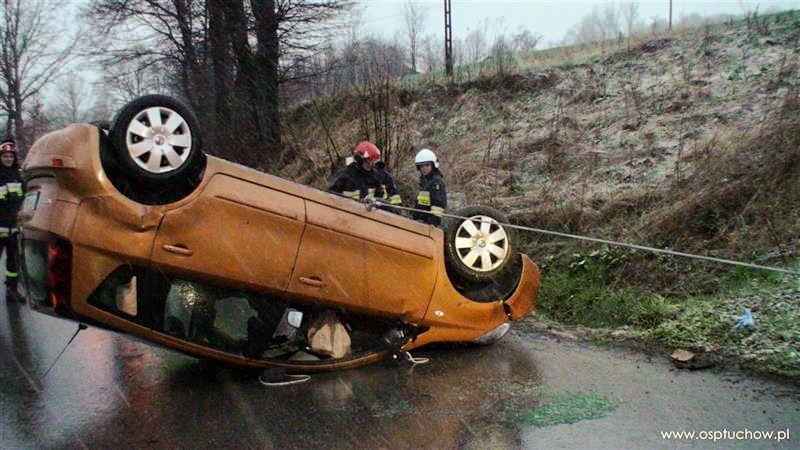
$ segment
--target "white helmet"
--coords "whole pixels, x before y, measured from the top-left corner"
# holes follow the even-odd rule
[[[426,148],[421,150],[416,154],[415,159],[415,164],[418,166],[425,163],[433,163],[434,167],[438,168],[439,166],[438,158],[436,156],[434,152]]]

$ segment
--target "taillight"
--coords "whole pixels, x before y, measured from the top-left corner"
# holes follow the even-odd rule
[[[57,314],[66,316],[70,315],[71,274],[72,254],[71,243],[59,240],[52,240],[49,242],[48,255],[48,286],[51,304]]]

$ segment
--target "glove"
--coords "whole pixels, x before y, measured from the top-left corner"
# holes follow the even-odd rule
[[[366,207],[367,211],[373,211],[371,210],[376,209],[380,208],[380,202],[375,197],[371,195],[367,195],[360,201],[366,205]]]

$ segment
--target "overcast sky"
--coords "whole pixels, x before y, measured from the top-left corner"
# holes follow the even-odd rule
[[[453,37],[463,39],[471,29],[482,28],[488,19],[487,35],[490,39],[496,32],[499,23],[508,34],[516,32],[521,25],[532,31],[544,36],[542,43],[546,46],[554,44],[562,39],[570,28],[576,24],[596,7],[601,8],[608,4],[621,2],[610,2],[582,0],[552,1],[534,0],[452,0]],[[762,12],[777,8],[784,9],[800,9],[800,0],[790,1],[701,1],[673,0],[673,18],[677,23],[682,15],[698,13],[704,16],[725,13],[740,15],[757,7]],[[404,0],[355,0],[364,11],[365,31],[386,38],[394,37],[402,26]],[[425,34],[434,34],[443,38],[443,0],[423,0],[418,2],[429,8]],[[648,23],[652,22],[653,17],[667,18],[669,0],[638,0],[639,17]],[[79,73],[88,81],[94,81],[99,77],[94,71],[87,69],[82,61],[77,61],[72,73]],[[78,7],[85,5],[88,0],[67,0],[71,5],[72,13],[77,13]],[[44,95],[46,102],[51,103],[52,92],[57,86],[51,86]]]
[[[493,33],[494,24],[501,23],[508,33],[514,33],[521,25],[544,36],[544,43],[553,43],[562,39],[570,28],[591,12],[594,7],[602,8],[607,4],[620,2],[577,0],[565,1],[515,0],[452,0],[453,38],[462,38],[472,29],[484,27],[484,23],[487,18],[490,24],[489,34]],[[687,1],[673,0],[673,21],[677,22],[682,15],[698,13],[704,16],[726,13],[740,15],[747,10],[754,10],[757,6],[760,13],[773,8],[788,9],[800,9],[800,0],[790,1]],[[392,37],[401,25],[404,0],[357,0],[365,10],[365,28],[375,34]],[[427,31],[443,35],[444,21],[444,0],[426,0],[417,2],[428,7]],[[638,0],[639,17],[649,23],[656,17],[668,19],[669,0]]]

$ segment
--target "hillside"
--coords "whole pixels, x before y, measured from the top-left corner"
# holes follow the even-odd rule
[[[513,223],[796,269],[800,216],[800,12],[796,11],[605,45],[543,52],[509,70],[455,84],[422,80],[399,87],[387,82],[320,100],[287,113],[289,145],[282,176],[323,187],[332,168],[359,139],[380,135],[405,198],[412,198],[416,181],[412,157],[417,148],[428,147],[439,153],[448,186],[451,212],[466,204],[485,203],[504,211]],[[684,347],[749,364],[760,371],[800,377],[800,292],[797,279],[550,238],[528,234],[523,237],[522,248],[544,267],[544,279],[539,316],[565,324],[580,324],[612,330],[615,337],[636,337],[671,348]],[[733,329],[735,318],[746,306],[752,309],[759,325],[755,331]]]

